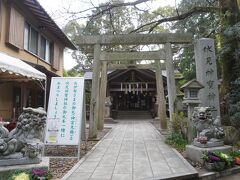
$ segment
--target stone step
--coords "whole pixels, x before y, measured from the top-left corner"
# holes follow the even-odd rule
[[[118,111],[117,119],[152,119],[152,117],[150,113],[151,112],[145,111]]]

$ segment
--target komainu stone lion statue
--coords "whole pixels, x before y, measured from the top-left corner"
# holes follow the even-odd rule
[[[192,117],[192,121],[195,129],[196,129],[197,133],[197,138],[194,139],[193,144],[194,145],[200,147],[213,147],[225,145],[223,143],[223,139],[225,135],[224,132],[223,127],[222,129],[221,124],[220,117],[218,117],[214,120],[213,121],[211,109],[210,107],[195,107],[194,110]]]
[[[43,132],[46,122],[46,112],[41,108],[33,109],[35,108],[24,108],[22,113],[18,119],[16,128],[9,133],[7,129],[2,125],[0,125],[0,165],[11,165],[20,164],[39,163],[41,160],[41,151],[43,147]]]

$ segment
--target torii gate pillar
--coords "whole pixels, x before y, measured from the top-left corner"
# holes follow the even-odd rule
[[[157,115],[159,116],[154,119],[160,120],[160,128],[163,129],[167,129],[166,109],[166,103],[164,94],[163,81],[162,76],[162,72],[160,64],[160,60],[155,60],[156,70],[156,76],[157,94],[157,102],[158,106]]]
[[[173,57],[171,48],[171,44],[170,43],[166,43],[164,49],[165,47],[166,59],[166,65],[167,79],[168,97],[169,111],[170,121],[172,121],[173,117],[174,109],[174,105],[176,98],[176,90],[175,79],[174,72],[173,61]]]
[[[103,130],[104,126],[105,109],[106,92],[107,88],[107,61],[103,61],[102,64],[101,76],[100,91],[99,103],[100,103],[99,109],[98,126],[98,130]]]
[[[99,59],[101,51],[101,47],[100,44],[95,44],[94,47],[94,55],[93,68],[92,83],[91,100],[90,105],[90,109],[89,128],[89,138],[92,139],[97,137],[97,126],[99,115],[99,97],[100,75],[101,64]]]

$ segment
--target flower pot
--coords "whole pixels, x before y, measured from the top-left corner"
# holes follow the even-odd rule
[[[225,162],[219,161],[220,162],[215,162],[209,163],[211,162],[205,162],[204,165],[205,168],[210,171],[221,171],[225,169]]]
[[[236,157],[235,159],[235,163],[238,165],[240,165],[240,157]]]
[[[214,163],[206,162],[204,164],[205,169],[209,170],[210,171],[214,170]]]
[[[38,180],[46,180],[46,177],[38,177]]]
[[[224,170],[226,166],[225,167],[225,162],[216,162],[214,163],[215,169],[213,170],[217,171],[221,171]]]

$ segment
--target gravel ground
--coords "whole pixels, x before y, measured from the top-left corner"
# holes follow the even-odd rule
[[[75,158],[52,158],[51,156],[62,156],[60,157],[69,156],[77,156],[77,146],[45,146],[45,156],[50,156],[50,171],[52,173],[53,177],[54,180],[56,180],[61,178],[79,161]],[[81,145],[81,149],[80,154],[82,155],[79,157],[82,157],[90,151],[94,145],[98,143],[98,142],[110,129],[107,128],[103,130],[98,132],[98,136],[96,139],[92,140],[82,141]],[[85,131],[88,132],[88,130]],[[87,134],[86,138],[88,136]]]

